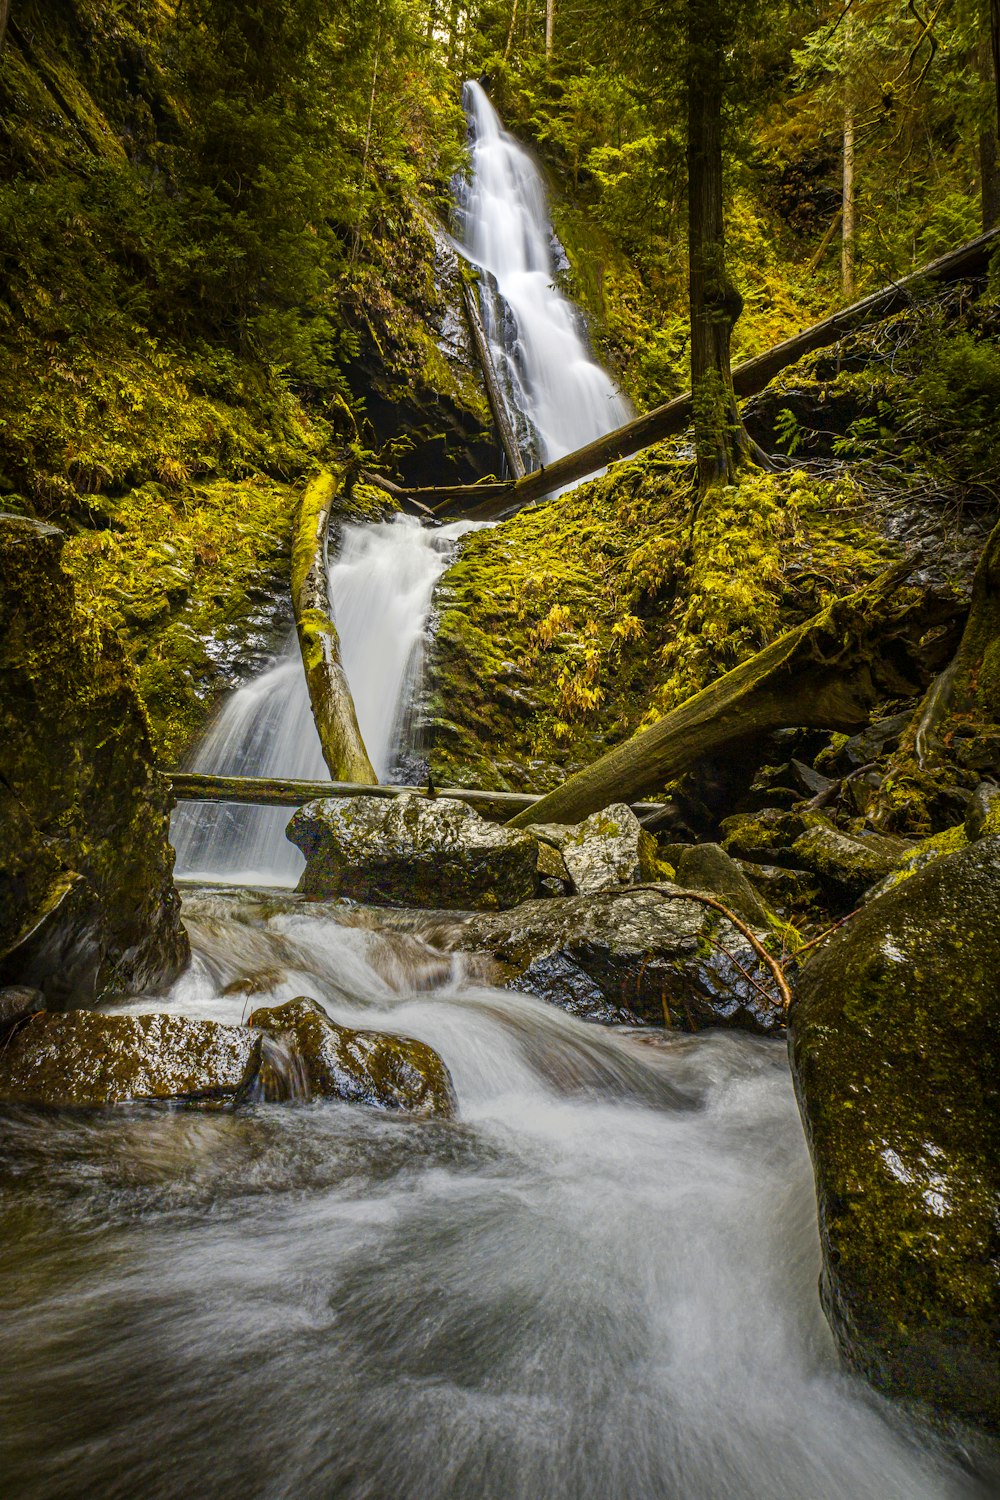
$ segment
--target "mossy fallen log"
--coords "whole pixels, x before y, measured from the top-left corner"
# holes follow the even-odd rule
[[[308,485],[300,505],[293,542],[291,576],[291,594],[297,632],[314,718],[326,763],[333,779],[374,785],[378,780],[361,736],[350,688],[340,658],[339,638],[330,613],[328,589],[327,538],[331,508],[337,492],[339,478],[327,470]]]
[[[628,458],[660,440],[683,432],[692,420],[691,393],[687,392],[583,447],[515,481],[411,489],[408,496],[440,513],[458,511],[472,519],[485,520],[507,515],[621,459]],[[874,292],[733,369],[733,383],[736,396],[744,398],[761,392],[779,372],[812,351],[834,344],[846,334],[890,316],[906,307],[924,285],[942,284],[985,273],[994,251],[1000,246],[1000,229],[994,229],[893,283]]]
[[[880,694],[873,675],[874,643],[885,628],[908,611],[894,599],[911,566],[900,562],[862,590],[838,600],[684,702],[652,726],[619,745],[545,796],[528,814],[520,813],[510,820],[515,827],[530,822],[575,823],[604,806],[658,791],[705,759],[736,744],[785,727],[816,727],[850,732],[864,726]]]
[[[232,777],[193,773],[174,773],[170,776],[174,795],[178,800],[223,801],[249,805],[299,807],[318,798],[395,797],[421,790],[410,786],[334,781],[325,782],[251,777]],[[467,802],[484,818],[504,822],[517,813],[530,810],[542,800],[542,794],[536,794],[463,788],[441,787],[433,795]],[[664,811],[663,803],[634,803],[632,809],[638,818],[656,817]]]

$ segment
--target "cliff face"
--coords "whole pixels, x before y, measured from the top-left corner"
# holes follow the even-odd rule
[[[72,581],[60,565],[64,537],[55,527],[4,515],[0,519],[0,983],[28,984],[42,990],[52,1009],[86,1004],[106,993],[161,987],[181,972],[189,952],[172,878],[173,852],[168,843],[169,786],[153,767],[149,728],[125,653],[114,634],[96,625],[76,608]]]

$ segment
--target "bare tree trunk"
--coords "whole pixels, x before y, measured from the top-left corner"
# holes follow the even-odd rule
[[[0,52],[2,52],[9,18],[11,0],[0,0]]]
[[[855,127],[853,91],[849,76],[852,29],[852,17],[849,12],[844,20],[847,69],[845,73],[844,98],[842,188],[842,248],[841,269],[842,295],[845,302],[852,299],[855,286]]]
[[[723,208],[722,104],[723,29],[717,0],[687,0],[687,82],[689,249],[689,281],[692,391],[699,488],[730,480],[747,449],[733,389],[730,348],[732,330],[743,308],[743,299],[729,277],[726,265]]]
[[[546,0],[545,54],[547,62],[551,62],[554,48],[554,36],[556,5],[556,0]]]
[[[519,5],[519,0],[514,0],[512,8],[509,28],[503,58],[503,62],[507,62],[511,53],[518,15]]]

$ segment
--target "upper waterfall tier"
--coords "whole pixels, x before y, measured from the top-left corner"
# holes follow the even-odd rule
[[[464,85],[463,102],[470,123],[471,175],[457,186],[457,221],[465,253],[486,273],[480,280],[480,304],[494,362],[508,400],[512,421],[529,467],[553,461],[621,425],[632,415],[627,402],[589,351],[581,314],[556,286],[555,244],[542,178],[530,155],[504,128],[482,87],[472,80]]]

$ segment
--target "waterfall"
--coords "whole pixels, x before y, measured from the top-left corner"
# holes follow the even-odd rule
[[[555,242],[541,176],[529,154],[504,128],[482,87],[472,80],[464,85],[463,100],[470,128],[471,176],[457,185],[457,219],[463,253],[480,268],[480,304],[493,361],[508,400],[511,418],[529,469],[572,452],[627,421],[631,413],[627,402],[589,352],[581,314],[556,286]]]
[[[339,555],[330,568],[330,591],[346,674],[354,699],[361,731],[379,780],[412,779],[412,747],[408,710],[415,696],[434,585],[454,554],[456,541],[474,524],[462,521],[431,529],[411,517],[399,517],[387,523],[344,526]],[[189,769],[214,774],[322,780],[329,779],[312,715],[296,638],[292,634],[277,661],[259,677],[232,695],[199,747]],[[207,803],[181,803],[171,824],[179,876],[245,884],[294,885],[303,866],[302,854],[284,838],[290,812],[286,809]]]

